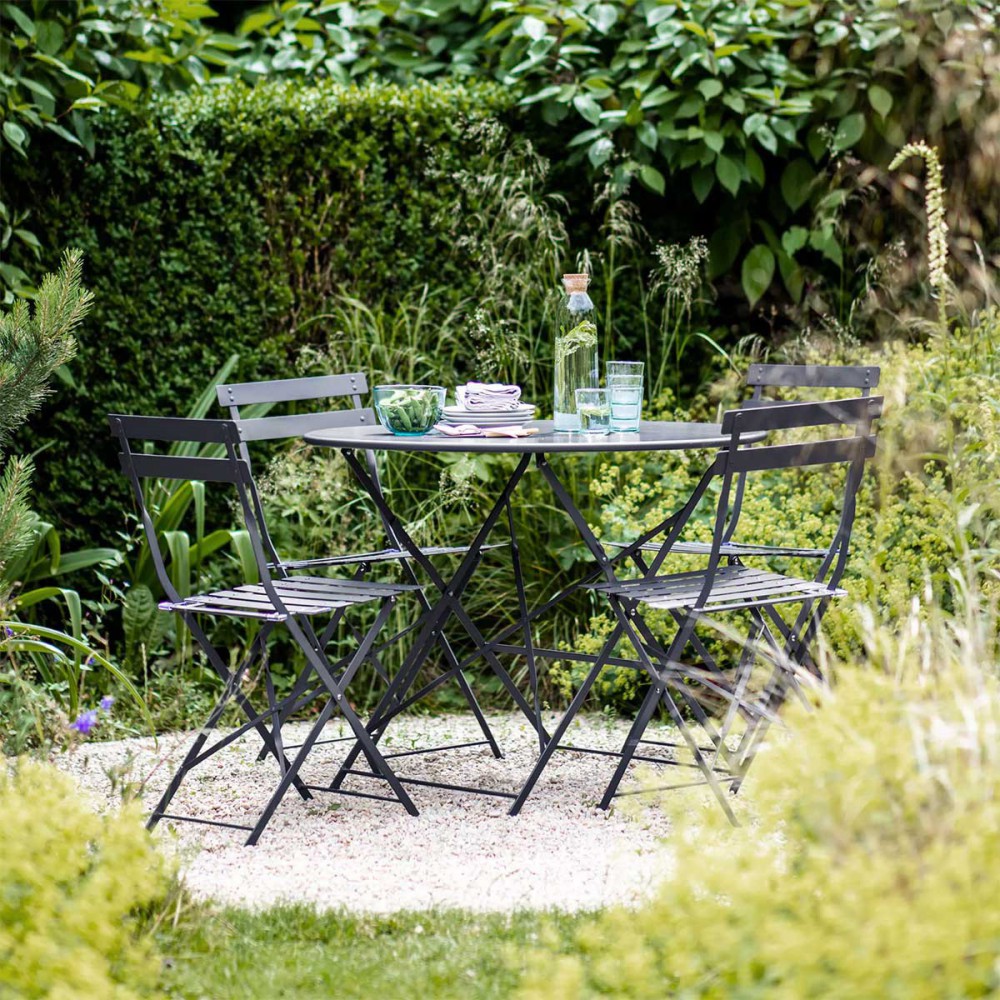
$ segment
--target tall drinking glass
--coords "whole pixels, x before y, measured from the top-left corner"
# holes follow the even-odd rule
[[[637,432],[639,428],[644,388],[644,362],[615,362],[606,362],[606,381],[611,407],[611,429],[620,432]]]

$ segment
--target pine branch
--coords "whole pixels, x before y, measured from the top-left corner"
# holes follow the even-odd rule
[[[44,278],[32,312],[26,302],[18,301],[9,312],[0,316],[0,445],[9,438],[11,430],[23,423],[29,413],[38,407],[49,391],[48,382],[53,371],[72,357],[76,349],[75,332],[91,307],[93,295],[82,287],[82,253],[77,250],[66,250],[59,271]]]
[[[33,470],[33,464],[29,458],[17,457],[8,460],[0,477],[0,575],[5,564],[26,549],[32,543],[34,516],[28,504]]]

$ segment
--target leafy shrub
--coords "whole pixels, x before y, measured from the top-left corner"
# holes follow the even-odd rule
[[[834,688],[820,693],[818,711],[806,712],[797,704],[788,712],[789,738],[776,740],[759,756],[739,802],[754,822],[733,830],[715,807],[692,830],[690,810],[674,797],[678,826],[676,870],[646,907],[608,912],[579,931],[570,944],[535,955],[519,996],[524,1000],[603,996],[624,998],[815,997],[957,998],[993,995],[1000,986],[1000,914],[992,900],[1000,872],[1000,745],[995,737],[1000,720],[999,662],[995,608],[979,597],[974,583],[965,582],[955,615],[929,605],[912,609],[895,630],[868,618],[866,651],[871,669],[842,668]]]
[[[618,198],[636,181],[683,220],[680,225],[711,236],[713,278],[735,270],[752,305],[774,284],[798,303],[817,271],[838,272],[854,249],[842,230],[842,209],[855,180],[857,151],[867,163],[885,163],[910,136],[920,133],[947,150],[947,162],[962,179],[963,207],[953,221],[971,254],[973,240],[996,241],[996,196],[989,181],[1000,159],[995,53],[982,43],[994,28],[995,6],[989,2],[836,0],[724,4],[711,0],[641,0],[627,4],[580,0],[557,4],[520,4],[431,0],[328,5],[316,1],[260,8],[247,15],[238,32],[252,47],[238,56],[231,71],[251,77],[284,72],[310,79],[326,74],[345,83],[375,74],[402,81],[440,76],[493,79],[514,90],[523,106],[566,144],[565,166],[609,183]],[[864,200],[884,206],[868,179]],[[685,202],[706,206],[690,215]]]
[[[788,346],[789,359],[805,363],[881,364],[883,373],[879,392],[886,396],[885,414],[879,424],[879,451],[860,489],[850,560],[842,584],[852,597],[833,603],[824,621],[823,637],[844,658],[861,651],[863,635],[850,600],[864,600],[886,624],[906,614],[915,595],[927,592],[946,609],[954,602],[953,568],[968,556],[988,594],[997,592],[995,574],[1000,568],[996,531],[1000,520],[997,485],[1000,462],[1000,395],[997,390],[1000,367],[995,346],[1000,338],[1000,310],[993,309],[958,324],[948,335],[937,333],[923,344],[889,343],[879,350],[818,340]],[[589,489],[601,508],[600,531],[608,540],[632,540],[684,503],[711,457],[687,452],[667,460],[655,455],[626,468],[605,463]],[[806,471],[798,475],[784,474],[746,493],[737,537],[760,544],[816,545],[832,518],[824,506],[831,494],[828,485]],[[594,689],[601,702],[620,707],[631,706],[640,690],[610,669]],[[715,494],[709,493],[689,527],[686,540],[711,541]],[[564,691],[574,690],[582,678],[580,665],[557,664],[552,680]],[[715,388],[717,407],[734,406],[742,392],[731,378]],[[608,617],[596,617],[582,641],[597,646],[612,629]],[[711,399],[703,398],[693,411],[673,409],[677,419],[706,418],[713,408]],[[817,569],[812,561],[786,561],[786,567],[809,578]],[[695,557],[672,557],[670,569],[698,568]]]
[[[337,331],[327,317],[338,295],[349,293],[372,305],[431,283],[440,292],[431,303],[440,317],[473,289],[479,264],[462,241],[482,223],[460,180],[484,167],[482,144],[472,127],[506,107],[510,99],[498,88],[465,89],[447,85],[342,87],[327,83],[317,88],[281,85],[206,88],[156,105],[145,119],[114,111],[95,118],[96,154],[93,163],[64,155],[39,158],[25,184],[45,233],[45,254],[70,237],[88,253],[88,281],[97,293],[94,309],[81,335],[74,385],[64,389],[58,404],[44,411],[35,435],[60,442],[38,459],[49,486],[45,505],[60,512],[76,536],[117,528],[129,503],[104,423],[108,410],[185,413],[207,378],[233,352],[242,357],[238,378],[288,375],[297,349]]]
[[[143,996],[156,985],[160,967],[151,941],[137,934],[136,911],[158,900],[167,886],[168,866],[142,827],[137,805],[100,817],[84,805],[73,781],[50,766],[22,761],[11,771],[0,771],[0,809],[5,818],[4,850],[0,855],[0,995],[24,998],[60,997],[93,1000]]]

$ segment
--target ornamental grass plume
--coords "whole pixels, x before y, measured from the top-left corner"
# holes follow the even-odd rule
[[[906,144],[889,163],[889,170],[895,170],[911,156],[918,156],[924,161],[927,171],[927,178],[925,186],[925,208],[927,216],[928,234],[929,282],[938,304],[939,321],[943,332],[947,323],[945,296],[947,284],[947,263],[948,257],[947,234],[948,229],[945,219],[943,169],[937,150],[922,141]]]

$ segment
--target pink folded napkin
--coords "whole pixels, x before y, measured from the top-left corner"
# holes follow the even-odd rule
[[[477,382],[468,382],[464,387],[463,402],[464,408],[471,411],[488,412],[500,412],[517,409],[520,400],[521,390],[519,386],[498,383],[488,384]]]

